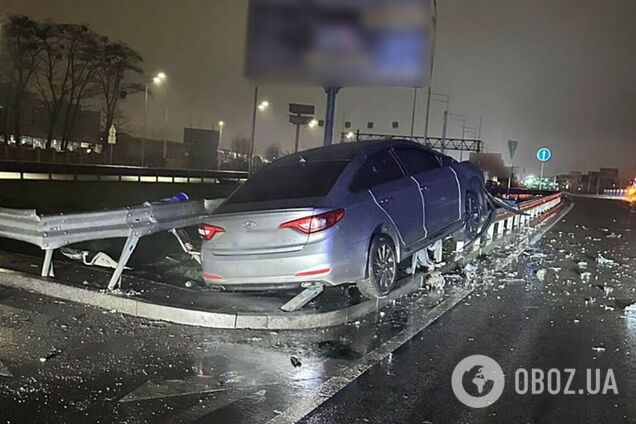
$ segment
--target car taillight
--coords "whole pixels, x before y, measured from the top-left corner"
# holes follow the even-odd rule
[[[211,240],[216,234],[226,232],[223,228],[211,225],[203,224],[199,229],[199,233],[204,240]]]
[[[302,218],[281,224],[280,228],[289,228],[307,234],[311,234],[323,231],[335,225],[344,217],[345,213],[343,209],[336,210],[317,215]]]

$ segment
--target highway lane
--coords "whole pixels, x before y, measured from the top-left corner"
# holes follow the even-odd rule
[[[557,422],[572,423],[595,422],[635,422],[636,406],[633,400],[636,395],[636,310],[624,307],[636,299],[636,211],[626,203],[618,201],[577,199],[575,207],[565,220],[556,225],[535,248],[526,251],[519,262],[510,268],[504,288],[495,292],[477,292],[394,353],[303,419],[303,423],[361,422],[377,423],[524,422]],[[514,389],[514,371],[520,367],[544,369],[577,369],[572,387],[585,387],[586,368],[613,369],[619,395],[517,394]],[[463,358],[476,354],[486,355],[498,361],[506,375],[503,396],[493,405],[483,409],[471,409],[458,401],[451,388],[451,376],[454,368]]]

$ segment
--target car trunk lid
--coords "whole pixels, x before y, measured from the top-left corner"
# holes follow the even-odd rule
[[[312,215],[315,208],[300,208],[298,209],[289,209],[242,213],[236,213],[216,215],[206,221],[206,223],[223,228],[224,232],[217,235],[211,240],[206,242],[204,247],[216,255],[246,255],[284,253],[302,250],[308,241],[309,235],[287,228],[280,228],[281,224]]]

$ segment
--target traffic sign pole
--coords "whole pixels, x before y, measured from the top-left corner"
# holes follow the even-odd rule
[[[537,156],[536,154],[537,159],[541,162],[540,188],[540,190],[543,190],[543,180],[545,163],[551,160],[552,156],[552,152],[549,148],[545,147],[543,147],[537,151]]]

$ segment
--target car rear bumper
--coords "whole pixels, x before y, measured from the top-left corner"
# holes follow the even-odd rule
[[[359,279],[363,268],[359,265],[366,261],[366,252],[362,249],[356,249],[340,237],[326,237],[309,243],[300,250],[291,252],[268,254],[240,255],[216,255],[204,244],[202,252],[203,279],[207,285],[234,290],[265,290],[295,288],[316,283],[328,285],[338,285]]]

